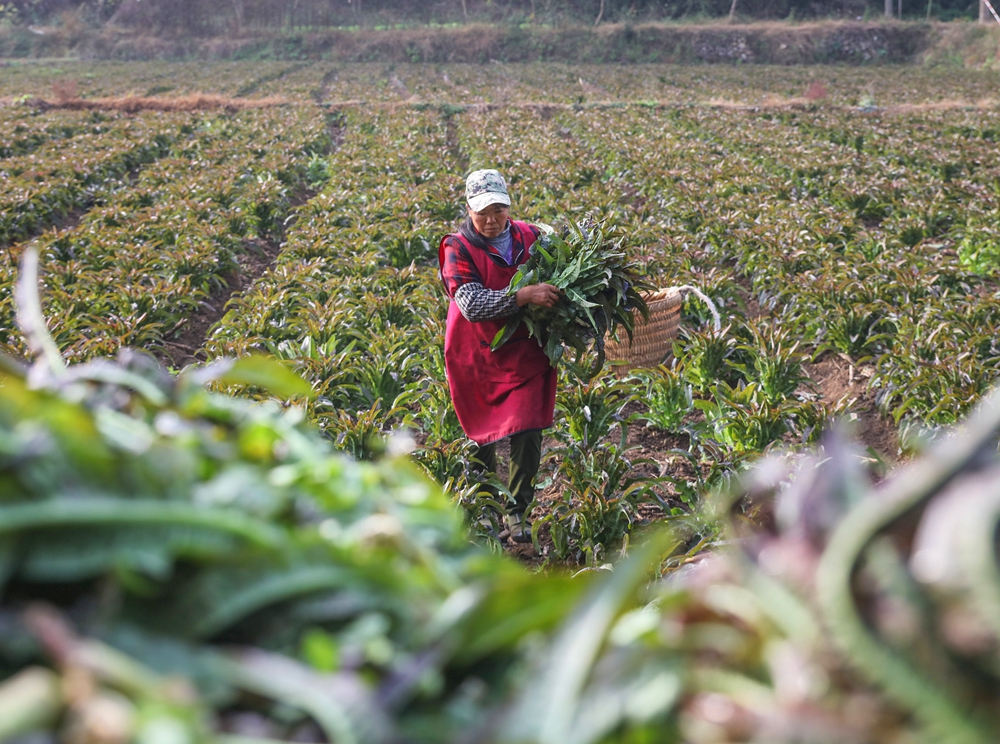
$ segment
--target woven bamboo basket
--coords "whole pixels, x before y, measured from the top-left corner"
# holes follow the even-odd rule
[[[655,367],[671,356],[673,342],[679,334],[684,287],[670,287],[643,296],[650,310],[648,322],[637,312],[631,343],[624,329],[619,329],[617,341],[608,337],[605,346],[606,359],[611,360],[620,360],[626,362],[629,367]]]

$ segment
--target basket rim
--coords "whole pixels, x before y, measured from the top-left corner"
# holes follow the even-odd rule
[[[641,293],[641,295],[646,303],[672,298],[681,294],[682,290],[677,287],[669,287],[665,288],[662,288],[652,291]]]

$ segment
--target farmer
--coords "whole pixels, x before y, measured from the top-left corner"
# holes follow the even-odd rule
[[[477,458],[487,472],[496,471],[496,442],[510,437],[509,489],[514,501],[507,518],[512,540],[530,542],[530,531],[523,515],[535,495],[533,483],[540,461],[542,433],[553,421],[557,374],[543,351],[522,325],[508,343],[492,352],[489,345],[499,330],[528,303],[550,308],[558,301],[559,289],[546,283],[528,285],[511,297],[505,292],[518,267],[525,262],[540,231],[536,226],[509,219],[510,200],[505,179],[495,170],[476,170],[466,180],[467,217],[457,233],[443,237],[439,250],[442,281],[450,301],[445,334],[446,370],[453,404],[464,431],[479,446]]]

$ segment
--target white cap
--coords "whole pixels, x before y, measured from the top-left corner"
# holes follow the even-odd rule
[[[466,179],[466,197],[469,207],[474,211],[478,212],[493,204],[511,205],[505,180],[498,171],[490,169],[473,171]]]

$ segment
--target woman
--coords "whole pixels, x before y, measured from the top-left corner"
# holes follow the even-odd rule
[[[556,371],[536,341],[530,337],[523,324],[511,340],[493,352],[489,345],[499,330],[528,303],[551,308],[559,299],[559,289],[549,284],[528,285],[511,297],[505,292],[518,267],[526,261],[540,230],[534,226],[509,219],[510,200],[504,178],[495,170],[478,170],[467,176],[466,193],[468,216],[458,232],[445,237],[438,248],[442,279],[450,300],[445,339],[445,363],[452,400],[464,432],[479,446],[477,458],[488,472],[496,471],[496,441],[510,437],[509,489],[514,501],[508,519],[512,539],[518,542],[531,541],[523,515],[535,495],[533,483],[540,462],[542,430],[552,425],[556,390]]]

